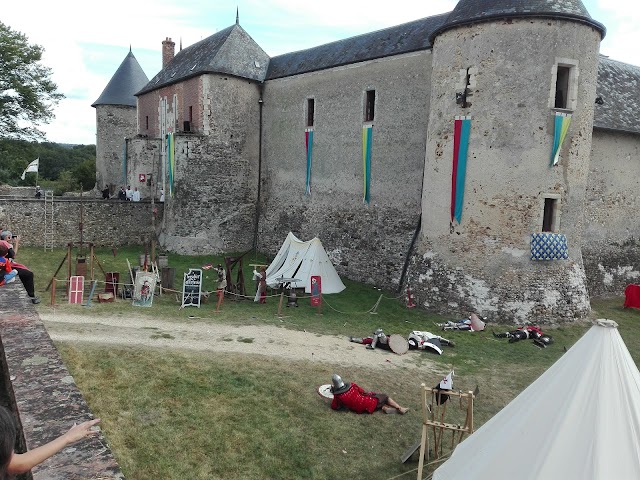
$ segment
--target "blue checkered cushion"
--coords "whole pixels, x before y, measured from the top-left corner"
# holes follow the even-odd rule
[[[548,233],[533,233],[531,236],[531,260],[560,260],[568,258],[568,250],[566,236],[562,234]]]

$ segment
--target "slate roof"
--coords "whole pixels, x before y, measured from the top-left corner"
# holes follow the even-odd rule
[[[460,0],[441,27],[431,34],[431,40],[444,31],[458,26],[502,18],[530,16],[535,17],[562,18],[569,19],[587,24],[599,30],[604,39],[606,29],[602,24],[592,19],[588,12],[580,0]]]
[[[91,105],[94,107],[101,105],[114,105],[131,106],[135,107],[137,105],[136,98],[134,94],[148,82],[148,78],[140,66],[137,60],[131,51],[130,51],[114,74],[98,99]]]
[[[265,80],[269,80],[356,63],[369,60],[422,50],[431,49],[432,45],[429,40],[430,34],[442,24],[449,13],[445,13],[417,20],[396,26],[357,36],[304,50],[273,57],[270,62]]]
[[[596,102],[594,116],[594,127],[612,130],[624,131],[634,133],[640,133],[640,117],[638,113],[640,109],[640,67],[631,65],[601,56],[598,69],[598,79],[596,91],[596,98],[602,100]]]
[[[200,75],[210,73],[221,73],[259,81],[264,79],[269,60],[268,56],[239,24],[234,24],[178,52],[169,64],[135,94],[138,95]]]

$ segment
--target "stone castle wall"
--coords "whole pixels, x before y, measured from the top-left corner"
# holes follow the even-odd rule
[[[640,223],[636,220],[640,203],[637,192],[640,172],[640,148],[637,135],[599,130],[594,130],[589,180],[585,205],[586,228],[583,238],[582,251],[590,295],[621,295],[628,284],[638,282],[640,278]]]
[[[116,200],[86,199],[68,199],[56,197],[53,204],[54,231],[53,246],[64,247],[69,243],[80,243],[80,218],[83,224],[82,237],[83,243],[93,243],[97,246],[139,245],[152,239],[152,205],[148,201],[130,202]],[[5,199],[0,199],[0,228],[7,229],[20,236],[20,245],[34,247],[44,246],[44,224],[45,204],[44,200],[28,199]],[[156,203],[153,207],[157,210],[156,225],[160,225],[163,213],[163,203]]]
[[[420,202],[430,85],[430,52],[423,51],[270,81],[265,86],[262,178],[258,249],[274,255],[290,231],[303,240],[319,237],[340,274],[362,281],[391,288],[398,286],[413,235],[420,217]],[[373,125],[371,156],[371,195],[369,205],[363,201],[363,144],[362,131],[364,125]],[[305,194],[306,168],[305,130],[308,122],[308,99],[314,99],[313,143],[310,196]],[[367,90],[375,90],[374,121],[366,122],[364,118]]]
[[[112,192],[117,194],[118,188],[124,181],[123,159],[125,154],[125,138],[131,137],[136,134],[136,108],[127,106],[100,105],[96,107],[96,124],[97,128],[96,135],[96,181],[99,191],[107,185],[111,186]]]
[[[492,318],[520,323],[558,321],[584,317],[590,310],[581,252],[585,192],[587,183],[598,63],[599,33],[581,24],[561,21],[514,20],[508,23],[490,22],[444,32],[434,42],[431,102],[424,177],[422,230],[410,277],[416,296],[423,306],[442,313],[478,311]],[[555,92],[554,64],[575,61],[577,80],[572,120],[557,166],[549,167],[554,135],[554,105],[548,103]],[[450,217],[454,123],[456,115],[469,115],[471,119],[462,219],[460,225]],[[558,198],[557,217],[552,231],[566,235],[569,245],[569,259],[546,262],[530,260],[530,234],[542,231],[545,198]],[[456,102],[456,94],[465,87],[460,85],[461,73],[469,73],[470,105],[465,108]],[[537,41],[522,42],[523,37]]]

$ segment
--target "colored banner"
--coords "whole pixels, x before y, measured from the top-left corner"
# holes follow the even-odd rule
[[[305,131],[305,140],[307,160],[306,179],[305,195],[311,195],[311,178],[312,158],[313,136],[313,129],[307,128]]]
[[[454,144],[453,155],[452,178],[451,205],[451,223],[455,219],[460,225],[463,205],[467,163],[468,145],[470,135],[471,121],[471,117],[460,116],[456,116],[454,123]]]
[[[370,185],[371,163],[372,135],[372,131],[373,125],[364,125],[362,134],[363,148],[363,167],[364,173],[363,177],[364,181],[363,191],[363,201],[368,204],[370,201]]]
[[[554,133],[553,147],[551,157],[551,162],[550,166],[554,166],[558,164],[559,160],[560,149],[566,136],[571,120],[571,114],[565,113],[555,112]]]
[[[311,276],[310,280],[311,284],[310,286],[311,296],[311,306],[316,307],[321,305],[322,298],[321,293],[322,293],[321,284],[321,276]]]
[[[175,149],[174,138],[173,133],[167,133],[167,162],[169,182],[169,196],[172,197],[174,196],[174,185],[175,163]]]

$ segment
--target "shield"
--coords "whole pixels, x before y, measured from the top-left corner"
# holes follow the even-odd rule
[[[388,338],[388,344],[391,350],[398,355],[402,355],[406,353],[409,349],[409,345],[407,339],[400,335],[390,335]]]
[[[323,384],[325,385],[321,385],[318,389],[318,394],[323,397],[329,399],[333,399],[334,396],[331,390],[332,385],[330,384]]]

